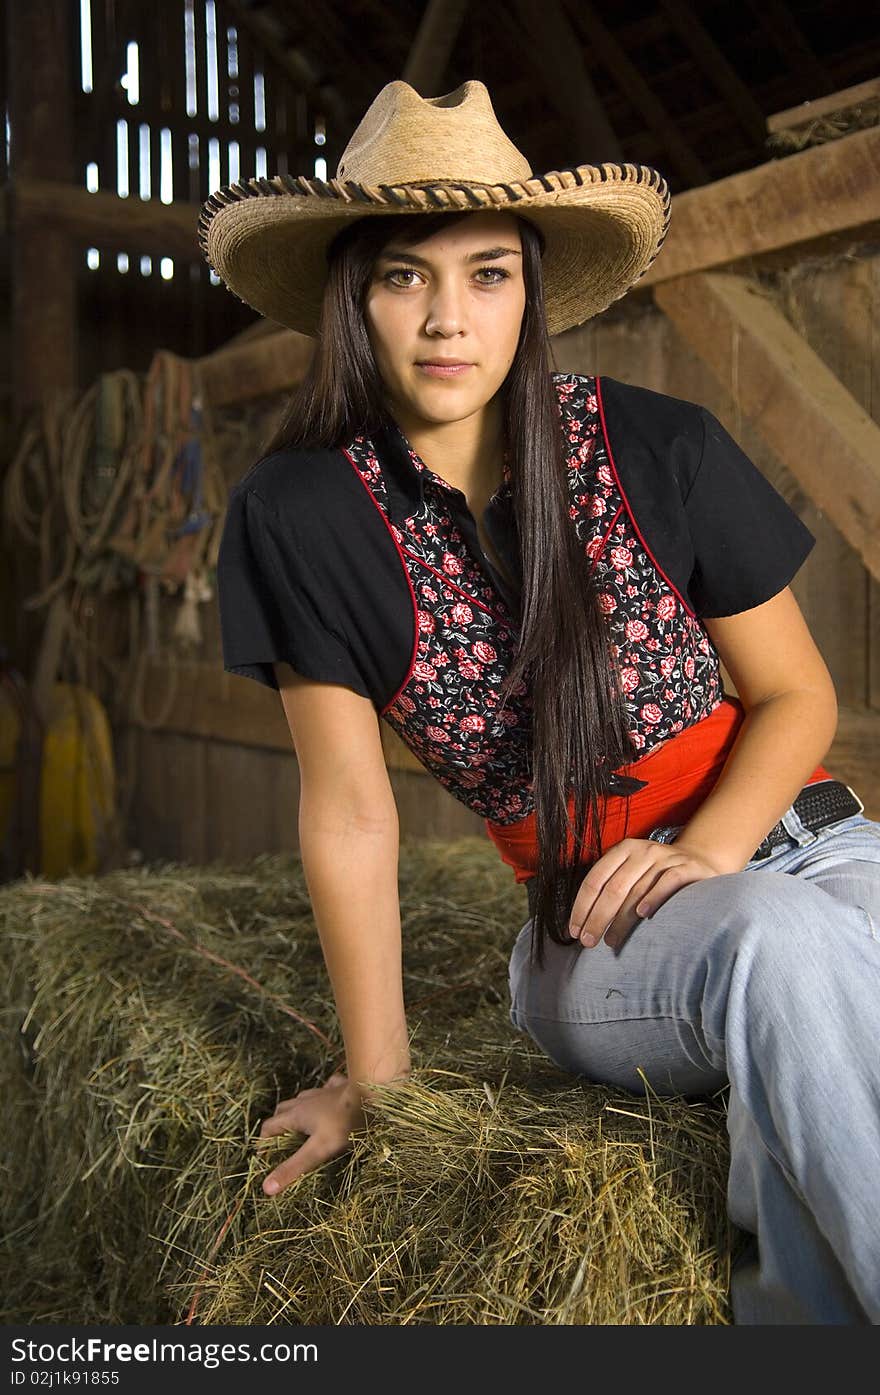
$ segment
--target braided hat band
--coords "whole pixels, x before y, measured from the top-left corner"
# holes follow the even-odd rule
[[[265,316],[308,335],[317,333],[327,268],[327,250],[335,235],[354,219],[385,213],[408,217],[445,211],[491,211],[521,214],[541,229],[545,242],[542,261],[548,331],[553,335],[593,317],[625,294],[656,259],[668,230],[671,199],[665,180],[654,168],[632,164],[584,165],[536,176],[497,123],[485,85],[472,81],[441,98],[423,99],[404,82],[395,82],[382,89],[354,133],[331,180],[283,175],[242,181],[215,191],[202,206],[197,234],[205,258],[232,293]]]

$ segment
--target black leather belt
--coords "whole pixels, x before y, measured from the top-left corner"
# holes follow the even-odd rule
[[[864,805],[851,788],[836,780],[823,780],[804,787],[794,800],[792,807],[806,828],[815,832],[864,811]],[[781,820],[770,830],[750,860],[762,860],[771,854],[775,848],[793,840]],[[534,898],[536,879],[531,877],[526,883],[530,917],[534,915]],[[662,842],[674,841],[674,835],[681,829],[671,828],[659,830],[660,836],[655,839]]]
[[[862,812],[865,806],[851,788],[836,780],[823,780],[804,787],[793,802],[793,808],[806,828],[814,832]],[[775,848],[784,844],[791,838],[781,819],[770,831],[753,855],[752,860],[760,860],[770,855]]]

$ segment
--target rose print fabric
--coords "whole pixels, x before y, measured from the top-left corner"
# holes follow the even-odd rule
[[[517,617],[504,605],[479,559],[470,552],[448,497],[457,492],[409,450],[413,468],[426,475],[422,508],[400,525],[388,523],[412,586],[419,642],[409,674],[381,715],[440,783],[476,813],[504,825],[531,812],[531,700],[523,688],[498,715],[498,688],[512,659],[518,633]],[[567,443],[571,518],[588,564],[595,572],[619,664],[635,754],[641,755],[711,711],[723,696],[718,658],[702,625],[684,609],[637,539],[604,446],[593,379],[574,375],[554,375]],[[345,452],[381,509],[387,499],[379,460],[372,442],[360,435]],[[510,484],[506,476],[495,503],[509,506]]]
[[[531,698],[522,684],[501,712],[499,688],[516,648],[519,619],[518,541],[508,471],[484,513],[484,526],[508,573],[503,577],[484,553],[464,496],[418,457],[397,427],[372,439],[361,433],[339,451],[281,451],[257,463],[232,492],[217,568],[225,669],[276,687],[273,663],[284,662],[316,681],[344,684],[370,700],[430,773],[467,807],[498,826],[509,826],[531,814]],[[724,699],[719,660],[701,617],[749,608],[777,592],[793,576],[814,539],[706,409],[629,385],[579,374],[553,374],[566,444],[571,523],[599,587],[629,717],[634,761],[642,759],[715,711]]]

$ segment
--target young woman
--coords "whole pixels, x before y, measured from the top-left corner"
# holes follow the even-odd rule
[[[384,717],[448,791],[482,816],[500,854],[528,889],[530,912],[510,959],[511,1020],[567,1071],[632,1090],[706,1094],[729,1082],[730,1217],[757,1240],[732,1284],[736,1322],[876,1323],[880,1318],[880,1071],[876,1043],[880,989],[880,827],[821,764],[836,733],[835,688],[788,586],[814,539],[711,414],[702,407],[605,378],[552,372],[548,335],[587,319],[626,292],[657,254],[666,232],[670,198],[657,172],[634,166],[585,166],[536,178],[499,127],[481,83],[426,102],[400,81],[380,92],[346,148],[333,182],[281,179],[236,185],[207,201],[200,230],[206,257],[240,299],[318,340],[309,373],[263,455],[231,493],[218,570],[225,667],[279,689],[299,761],[301,855],[346,1047],[346,1072],[279,1104],[262,1135],[304,1131],[308,1140],[263,1181],[270,1196],[348,1147],[371,1086],[409,1073],[397,880],[398,825],[378,728]],[[738,695],[723,692],[722,660]]]

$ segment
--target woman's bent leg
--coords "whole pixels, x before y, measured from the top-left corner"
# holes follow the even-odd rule
[[[860,865],[856,905],[830,894],[814,880],[765,866],[685,886],[634,931],[617,955],[602,943],[592,950],[547,944],[544,971],[528,965],[529,922],[520,933],[511,958],[511,1021],[529,1034],[563,1069],[641,1093],[640,1067],[652,1088],[662,1093],[705,1094],[730,1079],[731,1168],[728,1201],[732,1221],[759,1236],[760,1265],[744,1266],[733,1281],[734,1312],[737,1322],[880,1323],[880,1071],[876,1047],[880,992],[880,866]],[[794,848],[795,859],[822,851],[817,846]]]

